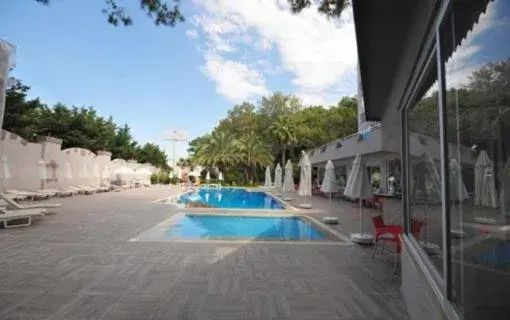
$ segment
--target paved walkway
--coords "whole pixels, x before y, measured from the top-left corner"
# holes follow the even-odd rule
[[[175,214],[178,210],[169,205],[150,202],[168,195],[172,192],[168,187],[153,187],[106,194],[57,199],[63,206],[56,214],[49,216],[27,228],[0,230],[0,319],[153,319],[202,319],[206,320],[249,319],[326,319],[331,320],[406,319],[399,291],[399,278],[393,274],[391,260],[371,259],[371,249],[353,246],[267,244],[263,243],[233,244],[128,242],[131,238]],[[317,206],[324,204],[318,199]]]

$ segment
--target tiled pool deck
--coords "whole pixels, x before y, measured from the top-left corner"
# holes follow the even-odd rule
[[[392,256],[372,259],[372,249],[351,245],[289,245],[285,243],[248,242],[240,243],[217,242],[201,243],[171,242],[129,242],[132,238],[183,210],[151,201],[179,191],[156,186],[150,188],[129,190],[121,192],[52,200],[64,205],[55,215],[48,216],[28,228],[0,230],[0,319],[202,319],[206,320],[249,319],[352,319],[406,319],[405,313],[399,290],[399,278],[393,274]],[[357,208],[352,204],[335,201],[335,212],[340,218],[340,225],[334,228],[345,234],[356,229]],[[323,214],[319,210],[329,208],[326,199],[314,198],[309,214],[318,218]]]

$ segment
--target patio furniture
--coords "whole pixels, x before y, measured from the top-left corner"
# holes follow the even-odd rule
[[[30,226],[32,222],[32,217],[40,217],[45,216],[46,210],[42,209],[34,209],[12,210],[8,210],[4,208],[0,208],[0,222],[6,229],[9,228],[21,227]],[[10,224],[14,221],[20,221],[25,223]]]
[[[25,191],[14,189],[6,189],[5,192],[8,193],[22,196],[26,196],[27,198],[31,198],[31,200],[40,199],[47,199],[51,196],[48,194],[41,193],[39,192],[29,191]]]
[[[82,188],[78,186],[73,186],[75,185],[67,187],[70,188],[68,189],[74,190],[82,194],[91,194],[95,192],[95,190],[90,190],[89,188],[85,189]]]
[[[375,243],[373,257],[379,252],[380,254],[384,249],[384,243],[389,242],[395,245],[395,258],[394,262],[395,272],[399,271],[398,270],[398,257],[401,252],[401,244],[400,235],[404,231],[402,225],[386,225],[382,216],[383,215],[379,215],[371,218],[375,229]],[[411,234],[417,239],[419,239],[419,235],[424,222],[417,220],[411,219],[410,224]],[[378,251],[378,246],[380,248]]]
[[[24,205],[18,203],[14,200],[13,200],[8,197],[6,197],[4,193],[0,193],[0,199],[4,201],[6,205],[7,209],[23,210],[32,209],[43,209],[60,208],[61,204],[53,204],[43,203]]]
[[[51,189],[46,189],[36,190],[36,192],[46,193],[55,195],[58,197],[72,196],[73,195],[73,191],[69,190],[63,190],[53,189],[49,188]]]

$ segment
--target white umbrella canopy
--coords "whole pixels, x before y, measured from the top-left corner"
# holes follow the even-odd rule
[[[292,164],[290,160],[288,160],[285,167],[285,171],[284,180],[282,188],[282,192],[291,192],[295,191],[295,185],[293,175],[293,169]]]
[[[300,163],[301,170],[300,171],[300,182],[298,190],[298,195],[308,197],[312,195],[312,191],[311,170],[311,164],[307,154],[303,151],[302,153],[302,157]]]
[[[412,185],[412,189],[415,193],[418,191],[422,193],[427,199],[433,198],[434,199],[440,199],[441,195],[441,182],[440,177],[435,164],[429,154],[425,152],[422,156],[420,161],[413,170],[416,172],[416,185]],[[414,181],[413,179],[410,181]]]
[[[274,183],[274,187],[279,189],[282,188],[282,169],[279,163],[278,163],[275,169],[275,176]]]
[[[456,159],[451,159],[449,165],[449,185],[450,201],[461,201],[465,200],[469,198],[469,194],[462,178],[461,166]]]
[[[271,175],[271,170],[269,166],[267,168],[266,166],[265,177],[265,181],[264,186],[266,187],[270,187],[272,186]]]
[[[475,163],[475,194],[474,201],[477,206],[497,207],[496,193],[495,186],[495,182],[493,174],[493,163],[488,156],[487,152],[484,150],[482,150],[479,155]]]
[[[321,190],[325,193],[329,194],[329,214],[331,214],[332,210],[332,196],[331,198],[332,193],[336,193],[339,189],[337,182],[335,171],[335,168],[331,160],[329,160],[326,165],[322,183],[321,188]]]
[[[210,180],[210,174],[208,171],[206,174],[205,180],[208,181]]]
[[[365,163],[362,158],[363,157],[359,154],[355,157],[352,168],[348,177],[346,186],[344,191],[344,195],[352,199],[363,199],[370,198],[374,195],[370,184],[368,174]]]
[[[338,192],[339,188],[337,182],[335,170],[335,168],[331,160],[329,160],[326,165],[322,183],[321,187],[321,191],[325,193],[334,193]]]
[[[367,244],[372,243],[373,238],[372,234],[364,233],[363,204],[363,199],[369,198],[373,197],[373,192],[370,183],[366,166],[362,157],[359,153],[354,160],[351,172],[349,174],[346,187],[344,191],[344,195],[352,199],[359,199],[359,203],[360,209],[359,213],[360,227],[360,232],[351,234],[351,240],[356,243],[361,244]]]
[[[223,173],[220,171],[218,175],[218,179],[219,181],[223,181],[224,180]]]

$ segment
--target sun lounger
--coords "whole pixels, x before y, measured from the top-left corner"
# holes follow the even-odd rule
[[[94,192],[100,192],[101,190],[100,188],[96,187],[89,186],[85,185],[77,185],[77,187],[82,189],[87,190]]]
[[[55,195],[59,197],[68,196],[72,196],[73,194],[73,192],[72,191],[68,191],[55,189],[44,189],[40,190],[34,190],[42,193],[46,193]]]
[[[16,200],[24,200],[30,197],[27,197],[29,196],[16,194],[9,193],[4,193],[5,196],[11,199]]]
[[[81,194],[91,194],[95,192],[94,190],[91,190],[80,188],[77,186],[69,186],[68,188],[72,190],[74,190]]]
[[[32,200],[37,199],[46,199],[50,197],[50,195],[37,192],[29,191],[25,191],[14,189],[6,189],[5,192],[7,193],[14,194],[18,195],[25,196],[28,198],[31,198]]]
[[[55,192],[45,189],[40,189],[38,190],[28,190],[28,191],[36,193],[39,193],[43,195],[48,195],[50,197],[56,196],[57,194],[57,192]]]
[[[46,210],[42,209],[35,209],[13,210],[8,210],[0,207],[0,222],[6,229],[9,228],[28,226],[30,226],[32,222],[32,217],[40,217],[45,216]],[[22,222],[23,223],[10,224],[14,221]]]
[[[6,205],[7,209],[23,210],[32,209],[48,209],[59,208],[62,206],[59,204],[41,203],[25,205],[20,204],[13,200],[7,197],[6,198],[4,193],[0,193],[0,198]]]

